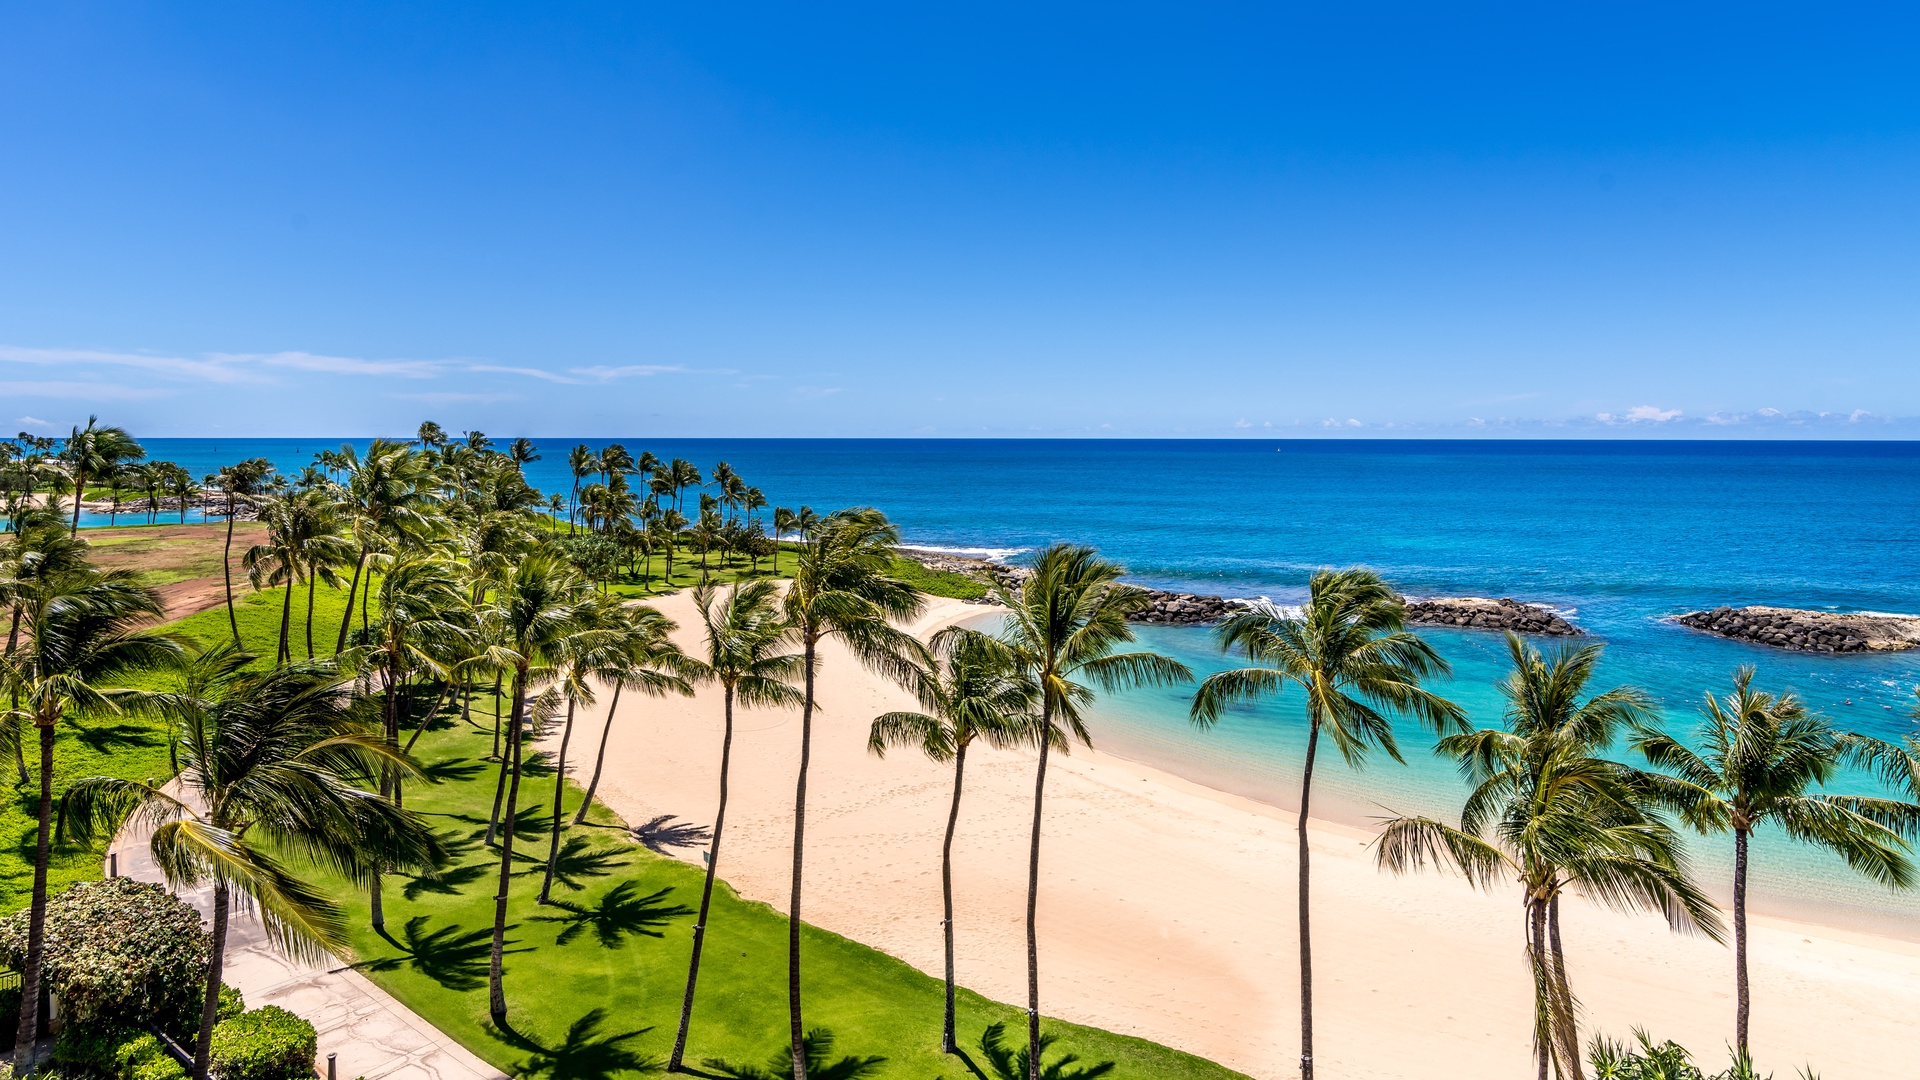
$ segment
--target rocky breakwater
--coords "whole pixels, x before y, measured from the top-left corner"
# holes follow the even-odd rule
[[[1539,605],[1522,603],[1511,598],[1494,599],[1473,597],[1427,599],[1409,602],[1405,610],[1407,624],[1510,631],[1518,633],[1552,636],[1577,636],[1585,632],[1552,611]]]
[[[1130,616],[1130,621],[1166,625],[1199,625],[1219,622],[1239,606],[1237,602],[1217,596],[1178,593],[1155,590],[1143,590],[1150,600],[1146,607]]]
[[[1844,653],[1879,651],[1902,651],[1920,647],[1920,618],[1814,611],[1764,606],[1722,607],[1677,616],[1674,621],[1691,628],[1729,638],[1798,651]]]

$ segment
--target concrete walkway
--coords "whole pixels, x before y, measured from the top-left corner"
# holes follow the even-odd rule
[[[224,981],[240,989],[249,1008],[276,1004],[312,1022],[318,1033],[316,1069],[321,1077],[327,1076],[327,1054],[335,1054],[337,1080],[505,1080],[502,1074],[425,1021],[358,972],[342,967],[332,957],[317,966],[294,961],[268,942],[263,926],[251,912],[235,910],[230,914]],[[118,854],[119,873],[140,880],[165,884],[144,837],[127,832],[117,837],[112,851]],[[210,886],[179,895],[207,917],[210,913],[212,890]]]

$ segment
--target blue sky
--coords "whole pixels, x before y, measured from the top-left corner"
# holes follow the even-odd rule
[[[35,4],[3,0],[0,15],[0,424],[62,427],[94,411],[145,434],[366,435],[410,430],[421,417],[504,435],[1157,435],[1920,436],[1920,16],[1900,5],[1162,5]]]

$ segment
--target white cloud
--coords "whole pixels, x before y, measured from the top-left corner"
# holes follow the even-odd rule
[[[1682,411],[1678,409],[1664,410],[1652,405],[1642,405],[1631,408],[1626,415],[1626,419],[1630,421],[1647,421],[1662,423],[1676,419],[1682,416]]]
[[[174,392],[166,389],[130,387],[115,383],[106,383],[54,380],[50,381],[18,381],[0,382],[0,395],[86,400],[109,401],[140,400],[172,396]]]
[[[231,360],[254,361],[270,366],[333,374],[399,377],[417,379],[435,378],[449,371],[453,366],[449,361],[396,359],[388,360],[372,360],[360,358],[331,356],[301,352],[283,352],[272,354],[233,355]]]
[[[1247,429],[1254,426],[1244,417],[1237,420],[1233,426],[1237,429]]]
[[[41,366],[113,366],[139,368],[172,378],[200,380],[219,383],[261,382],[259,374],[248,371],[242,362],[245,358],[220,357],[190,358],[150,354],[78,349],[45,349],[0,345],[0,361]]]
[[[441,406],[460,404],[488,404],[517,399],[521,395],[506,393],[437,392],[422,392],[420,393],[396,393],[387,395],[393,399],[415,401],[430,405]]]
[[[681,365],[638,364],[613,366],[601,365],[569,368],[569,373],[584,378],[606,381],[630,377],[649,377],[665,374],[697,374],[736,375],[736,371],[730,369],[705,372],[695,372]]]
[[[48,421],[31,416],[22,416],[17,418],[16,422],[21,424],[26,427],[36,427],[46,429],[54,429],[56,426]]]

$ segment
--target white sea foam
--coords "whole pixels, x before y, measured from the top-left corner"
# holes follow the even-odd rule
[[[947,546],[927,544],[901,544],[901,548],[906,550],[967,557],[998,563],[1005,563],[1009,558],[1034,550],[1026,547],[999,548],[993,547]]]

